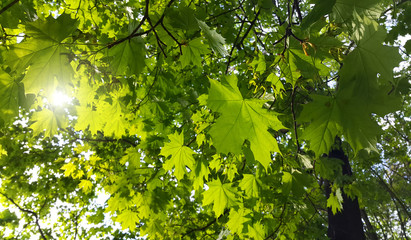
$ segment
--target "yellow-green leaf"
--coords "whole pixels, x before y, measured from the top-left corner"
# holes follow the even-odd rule
[[[240,188],[245,191],[246,195],[249,197],[254,197],[258,198],[259,196],[259,187],[258,180],[254,175],[250,174],[246,174],[242,175],[244,176],[239,185]]]
[[[271,152],[280,152],[275,138],[268,132],[268,127],[277,130],[284,128],[276,116],[274,112],[270,112],[262,108],[263,101],[252,99],[243,99],[242,95],[237,86],[237,79],[234,75],[223,78],[221,83],[215,80],[211,80],[211,86],[207,102],[209,107],[214,111],[220,112],[222,114],[217,120],[210,130],[210,134],[213,139],[214,144],[218,152],[225,153],[231,152],[239,155],[242,151],[242,147],[245,140],[250,141],[250,147],[256,160],[260,162],[266,169],[271,161]]]
[[[11,46],[9,51],[6,53],[5,62],[12,70],[18,73],[22,73],[29,67],[23,81],[27,93],[37,93],[42,89],[48,93],[54,90],[58,86],[64,87],[69,83],[74,72],[70,64],[70,51],[61,42],[72,33],[76,27],[76,20],[71,19],[69,15],[63,14],[56,19],[50,17],[45,20],[40,19],[26,25],[26,34],[31,37],[22,42]]]
[[[216,179],[211,182],[207,183],[209,189],[203,193],[204,198],[203,203],[204,206],[211,204],[213,204],[213,210],[218,218],[223,213],[225,208],[234,206],[238,204],[236,197],[236,190],[228,183],[222,184],[220,180]]]
[[[116,221],[121,223],[122,228],[123,230],[128,229],[133,232],[136,228],[136,224],[140,221],[139,220],[137,213],[129,209],[125,209],[127,210],[122,211],[120,215],[117,216]]]
[[[66,113],[62,110],[58,110],[52,111],[44,107],[41,111],[33,113],[32,120],[35,121],[30,127],[33,131],[33,135],[38,135],[43,132],[44,132],[44,137],[51,137],[58,133],[58,128],[65,128],[67,124],[67,122]]]
[[[84,189],[82,190],[86,193],[90,192],[91,189],[93,185],[91,181],[89,180],[84,179],[82,180],[81,181],[79,185],[79,188]]]
[[[67,177],[74,173],[74,172],[77,168],[76,165],[75,165],[71,162],[70,162],[66,164],[61,167],[61,169],[65,171],[64,174]]]
[[[171,158],[166,161],[163,166],[165,170],[170,170],[175,166],[174,174],[178,180],[183,178],[186,171],[186,166],[192,170],[193,170],[194,164],[194,159],[192,155],[196,152],[184,145],[184,137],[183,133],[179,134],[176,132],[173,134],[169,135],[170,142],[165,144],[165,145],[161,150],[160,154],[167,157],[171,156]]]

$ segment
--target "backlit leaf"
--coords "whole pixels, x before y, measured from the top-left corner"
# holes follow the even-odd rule
[[[229,215],[229,221],[227,222],[227,226],[230,231],[234,233],[241,234],[244,226],[244,223],[250,220],[250,218],[246,217],[247,215],[251,213],[251,210],[248,209],[243,207],[241,207],[237,210],[236,210],[233,208],[231,208]]]
[[[45,21],[40,19],[27,25],[27,34],[31,38],[18,44],[11,46],[9,51],[6,55],[6,64],[16,71],[20,73],[24,72],[28,66],[30,66],[23,80],[26,92],[31,93],[37,93],[42,89],[48,92],[52,91],[58,86],[64,87],[71,82],[71,78],[74,73],[69,60],[70,51],[61,43],[65,38],[75,30],[76,26],[76,20],[71,19],[70,16],[64,14],[55,19],[50,17]]]
[[[82,180],[81,181],[79,185],[79,189],[80,188],[86,193],[90,192],[93,185],[91,181],[89,180],[84,179]]]
[[[29,127],[34,130],[33,131],[33,135],[38,135],[43,132],[44,132],[44,137],[51,137],[58,133],[57,132],[58,128],[65,128],[67,124],[67,122],[66,113],[60,110],[58,110],[52,111],[46,108],[45,108],[40,111],[33,113],[32,120],[35,122]]]
[[[5,72],[1,71],[0,72],[0,117],[3,121],[8,122],[14,117],[18,115],[19,99],[19,93],[22,89],[20,85],[12,79],[10,75]]]
[[[209,188],[203,194],[204,197],[203,202],[204,207],[205,206],[213,203],[213,210],[217,218],[223,214],[225,208],[230,207],[237,205],[236,190],[227,183],[222,185],[221,180],[217,179],[207,183]]]
[[[75,129],[78,131],[83,131],[87,129],[93,134],[96,134],[98,130],[101,130],[103,123],[100,116],[99,112],[95,111],[92,110],[92,108],[80,106],[76,108],[77,110],[78,117],[77,121],[75,125]]]
[[[243,174],[244,177],[241,181],[239,185],[240,188],[245,191],[246,195],[249,197],[254,197],[258,198],[259,196],[259,187],[258,180],[254,175],[250,174]]]
[[[315,152],[317,157],[324,153],[328,153],[332,145],[337,134],[341,133],[342,128],[339,123],[341,116],[339,111],[338,106],[333,98],[322,96],[314,96],[314,101],[310,103],[305,105],[299,119],[305,122],[310,122],[310,124],[304,131],[301,137],[310,141],[310,148]]]
[[[61,167],[61,169],[65,171],[64,174],[67,177],[73,174],[76,169],[77,169],[76,165],[75,165],[71,162],[70,162],[66,164]]]
[[[229,55],[226,49],[224,48],[225,40],[221,35],[214,30],[211,30],[209,26],[204,22],[200,20],[197,19],[198,24],[200,28],[203,32],[205,36],[208,41],[210,46],[213,50],[213,51],[218,53],[223,56]]]
[[[129,209],[127,209],[123,211],[118,215],[116,219],[117,222],[120,222],[123,230],[128,229],[133,232],[136,228],[136,224],[139,222],[139,218],[137,213]]]
[[[206,54],[210,51],[209,50],[206,45],[202,43],[200,38],[196,38],[188,43],[182,47],[182,55],[180,56],[180,60],[182,64],[183,67],[190,65],[190,63],[193,63],[194,65],[201,66],[202,59],[201,56],[202,54]]]
[[[237,154],[242,153],[242,145],[246,139],[250,142],[252,151],[256,160],[260,162],[266,169],[271,161],[271,152],[280,152],[275,139],[267,130],[270,128],[277,130],[283,127],[281,123],[277,118],[274,113],[268,111],[262,108],[263,101],[251,99],[243,99],[243,98],[237,86],[237,78],[234,76],[228,76],[223,79],[221,83],[214,80],[210,80],[211,86],[207,103],[212,110],[222,113],[210,130],[210,134],[212,137],[216,147],[219,152],[226,153],[231,152]]]
[[[161,150],[160,154],[167,157],[171,156],[171,158],[166,161],[163,166],[165,170],[170,170],[175,166],[174,174],[176,178],[180,180],[184,177],[186,171],[186,167],[190,168],[192,171],[194,166],[194,162],[195,162],[193,157],[194,151],[184,145],[184,137],[183,133],[179,134],[176,132],[173,134],[168,136],[171,142],[165,144],[165,145]]]
[[[120,75],[128,73],[129,74],[134,74],[138,75],[141,72],[145,65],[145,53],[144,42],[142,38],[132,38],[121,43],[113,47],[109,51],[109,55],[111,58],[111,67],[114,74]]]

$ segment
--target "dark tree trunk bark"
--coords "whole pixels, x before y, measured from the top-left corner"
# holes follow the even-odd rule
[[[353,199],[349,198],[342,190],[343,202],[343,208],[341,212],[337,212],[334,216],[331,209],[332,208],[328,208],[328,237],[332,240],[359,240],[366,239],[361,218],[361,214],[357,198]],[[330,158],[334,158],[339,159],[343,161],[342,170],[343,175],[352,175],[350,164],[348,158],[344,153],[341,148],[331,150],[328,156]],[[330,183],[326,183],[326,192],[327,200],[330,195],[331,191]]]

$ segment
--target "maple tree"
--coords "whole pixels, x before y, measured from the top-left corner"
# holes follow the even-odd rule
[[[0,74],[0,202],[3,207],[0,213],[0,238],[5,239],[133,239],[140,237],[156,239],[407,239],[410,234],[410,122],[410,40],[403,44],[397,40],[410,33],[411,2],[378,0],[273,0],[185,1],[133,0],[126,1],[88,0],[0,0],[1,69]],[[67,96],[70,100],[59,105],[51,99]]]

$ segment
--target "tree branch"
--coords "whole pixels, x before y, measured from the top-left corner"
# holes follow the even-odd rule
[[[142,20],[141,20],[139,24],[129,36],[128,34],[128,36],[118,40],[111,43],[106,46],[109,49],[127,40],[129,40],[135,37],[145,35],[151,32],[152,31],[154,31],[156,35],[155,28],[160,24],[161,24],[165,16],[165,10],[164,12],[160,18],[154,25],[150,23],[150,24],[151,28],[149,30],[142,32],[139,33],[137,32],[141,27],[147,19],[150,22],[151,22],[149,18],[149,0],[146,0],[146,8],[145,13]],[[171,1],[167,4],[167,8],[170,7],[175,0],[169,0]]]
[[[373,173],[379,180],[379,181],[388,192],[393,200],[395,202],[393,203],[398,202],[401,207],[404,211],[408,217],[409,218],[411,218],[411,216],[407,209],[406,205],[403,202],[397,195],[384,180],[373,168],[370,168],[370,169]]]
[[[12,199],[5,194],[1,192],[0,193],[3,196],[15,206],[21,211],[29,214],[35,217],[35,223],[37,226],[42,239],[45,240],[47,240],[41,227],[39,223],[39,217],[37,213],[31,210],[22,208],[19,204],[18,204]]]
[[[243,2],[240,2],[238,6],[232,9],[230,9],[228,10],[215,15],[210,15],[209,19],[206,20],[208,21],[214,19],[226,14],[237,10],[241,8],[243,3],[244,3],[245,0],[241,1]]]
[[[380,17],[382,16],[386,16],[386,14],[390,11],[394,9],[398,6],[406,2],[408,2],[411,0],[401,0],[401,1],[397,3],[396,4],[394,0],[393,3],[394,1],[393,6],[385,10],[380,16]]]
[[[239,40],[240,35],[245,23],[245,20],[244,20],[240,18],[241,22],[242,20],[240,28],[234,41],[232,48],[231,48],[227,64],[226,71],[225,73],[227,74],[229,69],[229,67],[232,61],[233,61],[232,56],[234,49],[238,46],[237,44],[238,38]]]
[[[157,81],[159,70],[159,68],[157,68],[154,78],[154,79],[147,92],[145,95],[136,106],[135,108],[136,110],[140,108],[144,103],[143,103],[149,95],[154,86]]]
[[[294,0],[293,7],[293,13],[295,9],[296,10],[299,21],[300,25],[302,21],[302,16],[301,11],[299,5],[299,0]]]
[[[173,36],[175,35],[172,35],[170,31],[165,27],[163,22],[160,23],[162,27],[167,33],[178,45],[180,52],[181,56],[182,54],[182,44]]]
[[[4,13],[6,11],[11,7],[17,3],[19,2],[19,0],[15,0],[13,1],[4,7],[0,10],[0,14]]]
[[[283,219],[286,208],[287,203],[284,203],[284,204],[280,217],[280,222],[275,230],[269,235],[264,239],[267,240],[274,237],[275,233],[276,234],[283,223]]]
[[[206,229],[215,223],[216,223],[216,221],[225,215],[229,212],[229,209],[225,209],[224,213],[219,217],[214,219],[215,220],[210,221],[209,223],[202,227],[196,228],[189,230],[181,236],[181,240],[182,239],[186,236],[194,232],[198,231],[202,231]]]
[[[253,27],[255,23],[258,18],[261,11],[261,9],[259,9],[256,14],[255,17],[251,22],[249,27],[246,31],[242,38],[238,44],[239,45],[241,45]]]

